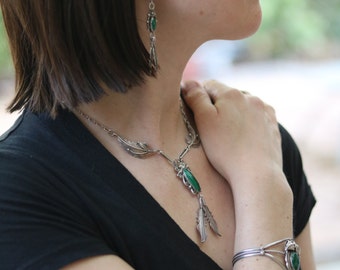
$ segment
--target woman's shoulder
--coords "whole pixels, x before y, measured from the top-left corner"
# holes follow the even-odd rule
[[[45,160],[54,153],[50,150],[53,148],[53,140],[49,131],[43,124],[36,115],[28,112],[23,112],[16,121],[11,128],[0,137],[0,169],[1,167],[0,175],[7,171],[15,170],[17,171],[26,170],[27,172],[34,171],[34,166],[32,169],[32,163],[38,159],[41,160]]]
[[[311,188],[308,182],[304,171],[303,164],[300,152],[298,147],[296,143],[292,137],[286,129],[281,125],[279,126],[282,140],[283,168],[283,170],[290,185],[294,195],[294,235],[296,236],[300,234],[304,228],[308,221],[312,210],[316,202],[316,201]]]
[[[38,115],[30,112],[24,111],[18,118],[15,122],[5,133],[0,136],[0,153],[13,154],[20,151],[27,152],[33,151],[38,149],[48,138],[49,133],[47,128],[41,120]]]
[[[24,111],[19,117],[12,127],[0,137],[0,184],[3,188],[16,185],[28,187],[40,183],[48,184],[48,179],[54,179],[63,168],[68,162],[69,150],[53,131],[48,123],[48,117],[30,112]]]
[[[281,125],[279,125],[279,128],[281,136],[282,153],[283,161],[283,170],[287,178],[291,185],[296,181],[300,179],[304,173],[303,170],[303,164],[300,151],[295,141],[289,132]]]

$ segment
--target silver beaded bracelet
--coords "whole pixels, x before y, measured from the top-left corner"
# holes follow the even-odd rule
[[[257,248],[246,249],[241,251],[234,255],[232,262],[233,266],[240,260],[248,257],[257,256],[265,256],[269,258],[279,265],[280,265],[282,269],[287,270],[300,270],[300,248],[296,242],[292,239],[286,238],[266,245],[261,247]],[[280,244],[284,244],[284,250],[273,249],[274,247],[278,247]],[[283,258],[278,258],[278,256],[282,256],[283,254]]]

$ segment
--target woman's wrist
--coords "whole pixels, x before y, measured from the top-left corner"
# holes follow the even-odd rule
[[[237,251],[255,246],[260,246],[278,239],[286,238],[292,236],[292,223],[293,201],[293,196],[288,184],[284,176],[280,174],[276,176],[281,179],[273,179],[271,182],[267,180],[262,180],[269,182],[265,184],[259,184],[246,188],[233,190],[235,209],[236,230],[235,247],[235,251]]]

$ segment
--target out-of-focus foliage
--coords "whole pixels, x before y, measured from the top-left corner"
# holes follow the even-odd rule
[[[12,72],[12,61],[9,50],[8,46],[8,42],[4,27],[4,26],[1,14],[0,15],[0,77],[1,77],[8,74]]]
[[[254,36],[247,40],[251,57],[256,58],[300,57],[309,58],[320,58],[340,56],[340,0],[328,0],[324,1],[316,0],[281,0],[277,1],[267,0],[262,0],[263,20],[260,30]]]
[[[326,33],[329,37],[334,38],[340,41],[340,1],[338,0],[329,0],[325,1],[315,0],[309,0],[310,2],[310,6],[319,13],[326,22]]]

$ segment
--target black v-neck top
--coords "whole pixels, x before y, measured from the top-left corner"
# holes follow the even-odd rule
[[[11,129],[0,137],[0,270],[25,269],[58,269],[79,259],[103,254],[116,254],[136,269],[200,269],[211,270],[220,268],[210,257],[200,250],[125,167],[104,148],[71,112],[62,109],[58,117],[54,120],[43,114],[38,115],[25,111]],[[281,127],[285,173],[294,193],[294,232],[297,236],[307,223],[315,200],[303,172],[300,154],[294,142],[286,131]]]

